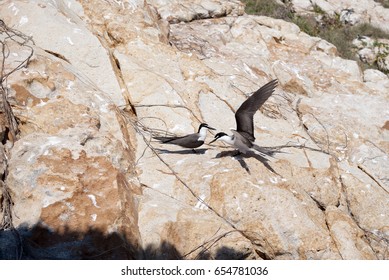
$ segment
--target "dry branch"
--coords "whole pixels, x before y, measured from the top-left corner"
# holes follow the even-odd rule
[[[31,44],[33,44],[32,38],[17,30],[11,28],[6,25],[4,21],[0,20],[0,49],[1,53],[0,72],[0,105],[2,113],[5,114],[6,128],[8,135],[4,135],[5,139],[0,139],[4,143],[8,140],[12,147],[17,138],[19,132],[18,123],[8,99],[8,91],[7,80],[12,74],[21,69],[26,68],[34,52]],[[0,181],[0,190],[1,194],[0,205],[0,209],[2,216],[0,223],[0,231],[7,230],[11,230],[18,245],[15,257],[19,259],[22,257],[23,249],[22,239],[20,235],[13,225],[13,216],[12,211],[13,203],[10,190],[6,182],[8,174],[8,158],[7,156],[9,147],[5,146],[6,147],[4,155],[5,167],[4,173]],[[10,58],[11,49],[15,47],[28,52],[28,55],[23,59],[19,61]]]
[[[1,97],[2,111],[6,114],[7,127],[9,131],[9,139],[13,144],[17,139],[17,135],[19,131],[17,121],[14,115],[11,107],[8,101],[8,95],[7,80],[10,75],[19,70],[27,66],[33,54],[33,47],[28,44],[32,42],[31,38],[22,33],[9,27],[0,19],[0,37],[1,59],[2,59],[0,69],[0,93]],[[9,60],[10,50],[11,44],[15,44],[26,49],[30,52],[27,57],[21,61],[17,62],[16,66],[15,66],[9,70],[6,69],[6,61]]]

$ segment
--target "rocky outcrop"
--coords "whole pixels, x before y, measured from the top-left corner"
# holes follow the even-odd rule
[[[8,30],[2,30],[2,38],[7,46],[6,64],[5,69],[12,73],[13,66],[26,59],[28,66],[15,72],[9,76],[6,82],[8,99],[19,122],[19,137],[12,147],[8,146],[6,183],[12,198],[12,221],[23,243],[10,255],[1,255],[2,258],[20,257],[17,252],[25,252],[24,258],[139,258],[140,235],[137,223],[137,204],[134,197],[134,193],[140,192],[139,187],[128,180],[135,175],[134,162],[134,137],[128,129],[115,101],[121,104],[123,99],[119,89],[114,95],[105,92],[96,85],[93,76],[96,70],[93,65],[89,65],[90,72],[81,66],[78,71],[79,61],[73,63],[75,56],[65,60],[68,45],[64,45],[64,51],[33,46],[31,42],[20,44],[20,39]],[[57,9],[50,5],[46,6],[43,2],[28,3],[23,2],[3,3],[9,9],[1,9],[7,13],[14,13],[16,22],[7,22],[10,27],[19,21],[19,29],[23,18],[34,20],[33,10],[47,9],[47,13],[58,13]],[[68,36],[78,36],[75,23],[56,17],[54,24],[62,25],[65,21],[74,25],[67,33],[58,33],[62,39]],[[118,84],[112,70],[106,72],[109,84]],[[84,29],[94,43],[94,49],[104,50],[97,39]],[[108,60],[97,55],[99,67],[107,67]],[[35,25],[35,32],[44,35],[39,29],[44,26]],[[79,49],[78,45],[73,50],[88,51],[88,47]]]
[[[161,18],[171,23],[188,22],[195,20],[211,18],[216,18],[228,16],[239,16],[244,14],[244,5],[240,1],[234,0],[230,1],[224,0],[207,1],[199,0],[192,1],[186,0],[175,0],[171,1],[163,0],[152,0],[147,2],[156,8]]]
[[[315,14],[316,19],[321,22],[323,18],[333,17],[340,21],[343,25],[354,25],[367,23],[388,33],[389,31],[388,23],[389,15],[389,9],[385,8],[377,1],[371,0],[359,1],[357,6],[354,1],[314,1],[296,0],[291,2],[294,11],[295,11],[299,14]],[[363,62],[371,66],[374,65],[381,71],[387,74],[389,71],[389,48],[388,39],[380,38],[373,39],[369,37],[371,32],[367,32],[366,34],[358,34],[358,37],[354,39],[353,44],[356,48],[357,57]]]
[[[389,73],[389,39],[380,39],[374,40],[368,37],[360,36],[353,41],[353,45],[357,48],[357,53],[361,61],[370,65],[376,64],[380,70],[385,73]]]
[[[1,257],[44,258],[282,259],[388,259],[389,230],[388,193],[388,98],[389,78],[376,70],[361,71],[356,62],[338,58],[335,47],[322,39],[310,37],[293,24],[271,18],[244,15],[239,1],[89,1],[49,2],[38,0],[33,2],[3,1],[0,16],[10,26],[32,36],[35,43],[28,66],[8,77],[8,99],[19,122],[20,133],[13,146],[6,144],[8,174],[5,179],[13,201],[12,219],[15,230],[2,230],[0,246],[6,249]],[[196,153],[173,146],[166,146],[151,139],[153,135],[167,132],[178,134],[192,133],[202,121],[224,132],[235,126],[234,112],[250,93],[275,77],[280,81],[276,92],[255,115],[255,131],[257,144],[277,151],[273,159],[267,160],[254,154],[234,157],[232,149],[220,144],[201,146]],[[25,54],[25,50],[10,45],[11,54],[6,61],[7,68]],[[43,12],[56,15],[50,28],[32,19]],[[13,247],[24,249],[21,256],[11,255]],[[1,242],[13,238],[12,231],[22,237],[11,243]],[[49,31],[57,24],[62,32]],[[57,36],[49,42],[45,34]],[[84,40],[78,40],[80,31]]]
[[[331,0],[290,0],[294,8],[297,13],[308,13],[313,12],[315,5],[328,14],[333,14],[337,13],[344,22],[350,24],[365,23],[369,23],[386,31],[389,32],[389,9],[384,7],[379,1],[369,0],[362,0],[357,2],[350,0],[341,1]]]

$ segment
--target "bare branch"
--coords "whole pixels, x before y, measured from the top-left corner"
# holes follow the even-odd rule
[[[33,43],[32,39],[19,31],[10,28],[0,19],[0,50],[1,54],[0,75],[0,101],[1,111],[5,114],[6,126],[8,130],[8,138],[4,139],[0,139],[2,143],[8,140],[12,145],[16,141],[19,134],[18,123],[8,100],[8,94],[7,81],[8,77],[17,71],[27,66],[34,52],[33,48],[29,43]],[[19,233],[13,226],[13,203],[10,191],[6,183],[6,181],[8,174],[8,159],[5,151],[4,155],[5,165],[5,169],[0,182],[0,190],[1,194],[0,198],[0,210],[2,213],[2,219],[0,222],[0,231],[10,230],[17,241],[17,249],[16,256],[19,260],[23,254],[23,244],[22,239]],[[27,51],[28,56],[20,61],[12,60],[10,58],[11,48],[17,47]]]

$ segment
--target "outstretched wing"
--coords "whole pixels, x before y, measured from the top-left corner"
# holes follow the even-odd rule
[[[255,140],[254,134],[254,130],[253,117],[256,112],[266,101],[270,97],[274,91],[275,87],[277,86],[278,82],[277,80],[273,80],[263,86],[254,93],[245,101],[241,105],[235,114],[236,121],[237,125],[237,131],[242,135],[251,141]]]

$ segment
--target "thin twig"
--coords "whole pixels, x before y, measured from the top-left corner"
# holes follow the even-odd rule
[[[222,234],[216,235],[218,236],[213,237],[207,241],[206,241],[202,244],[196,247],[189,252],[183,255],[183,257],[189,256],[191,254],[201,248],[203,249],[196,255],[195,259],[200,259],[202,255],[203,255],[208,251],[219,241],[225,237],[231,234],[231,233],[238,232],[237,230],[230,230],[232,231],[228,231]],[[214,235],[221,229],[219,228]]]
[[[240,232],[233,223],[229,221],[220,214],[212,207],[208,204],[192,190],[192,189],[177,173],[161,156],[157,151],[152,145],[143,132],[137,125],[138,123],[133,121],[129,119],[130,124],[132,125],[136,132],[137,132],[142,136],[143,140],[147,146],[160,161],[169,169],[171,173],[199,202],[203,204],[214,213],[219,217],[229,224],[232,227]]]
[[[322,144],[313,137],[304,123],[302,119],[302,114],[300,110],[299,109],[300,104],[302,99],[300,98],[299,98],[296,104],[295,111],[299,119],[300,123],[310,138],[316,145],[322,149],[321,146]],[[327,141],[327,149],[326,153],[329,154],[330,154],[330,143],[329,136],[328,132],[326,128],[317,118],[317,117],[310,113],[316,120],[324,129],[326,133]],[[324,149],[323,152],[325,152]]]
[[[6,126],[8,129],[8,139],[0,139],[2,141],[8,140],[12,145],[17,139],[18,133],[19,135],[18,123],[8,100],[8,94],[7,81],[8,77],[17,71],[27,66],[34,53],[33,47],[28,44],[33,43],[32,38],[18,31],[8,27],[1,19],[0,22],[0,49],[1,53],[0,78],[0,90],[2,110],[4,112],[6,121]],[[16,258],[21,259],[23,255],[23,240],[18,231],[14,228],[13,221],[13,202],[11,194],[6,182],[8,175],[8,157],[4,152],[5,170],[0,182],[0,188],[2,195],[0,202],[0,210],[2,213],[2,219],[0,222],[0,231],[10,230],[17,241],[17,247]],[[10,48],[10,43],[13,43],[28,50],[28,56],[21,61],[17,62],[16,66],[9,70],[6,70],[6,61],[11,53]]]
[[[157,107],[162,107],[175,108],[179,108],[186,109],[197,121],[201,122],[200,118],[199,118],[195,115],[191,109],[186,106],[177,104],[172,105],[168,104],[140,104],[136,105],[135,103],[134,107],[137,108]]]
[[[359,164],[358,165],[357,167],[369,177],[382,189],[388,194],[389,194],[389,192],[375,177],[363,166]]]

